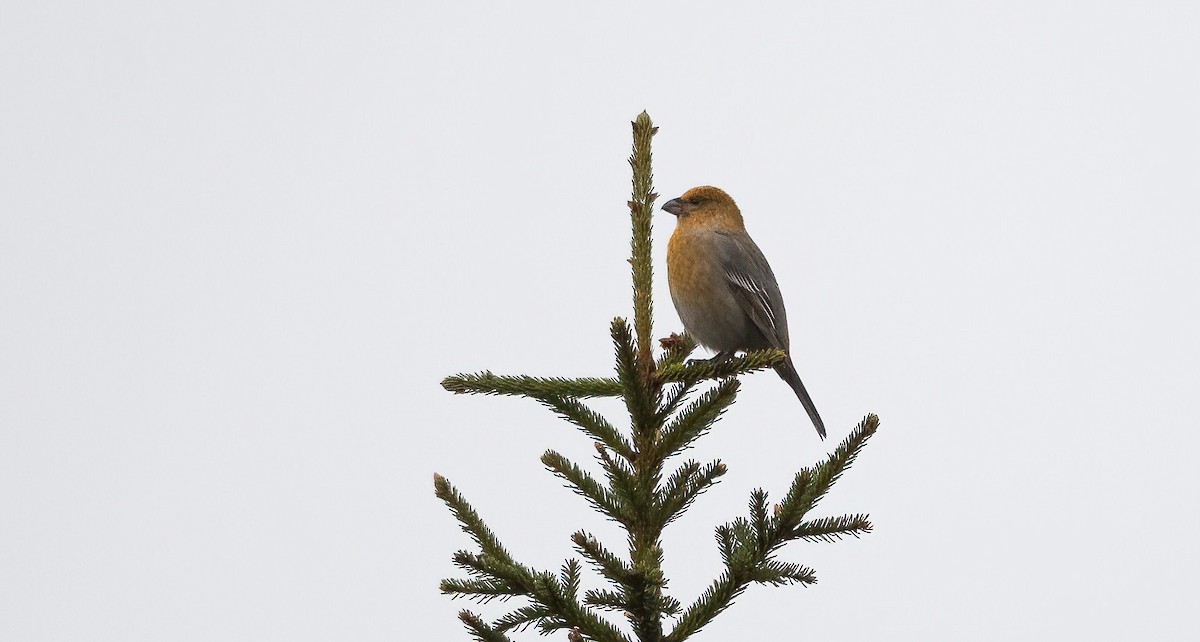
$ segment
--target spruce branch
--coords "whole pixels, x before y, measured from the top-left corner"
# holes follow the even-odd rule
[[[611,333],[616,353],[618,380],[621,384],[627,408],[633,421],[634,444],[638,451],[644,451],[649,439],[653,437],[648,424],[655,416],[655,401],[649,385],[649,379],[638,365],[638,359],[633,337],[625,320],[617,317],[611,324]]]
[[[444,476],[434,473],[435,495],[447,504],[465,532],[469,534],[480,547],[484,553],[499,561],[509,564],[514,563],[510,555],[501,544],[496,536],[486,525],[467,501],[450,483]]]
[[[878,417],[869,414],[824,462],[812,469],[806,469],[797,474],[786,497],[770,515],[767,509],[767,493],[760,489],[752,491],[748,518],[738,518],[716,529],[718,548],[727,570],[682,614],[666,640],[682,641],[698,631],[725,609],[752,581],[774,585],[793,583],[808,585],[816,582],[815,573],[807,567],[775,560],[773,555],[786,541],[804,538],[809,532],[815,538],[834,537],[868,531],[871,526],[863,515],[829,521],[818,520],[804,525],[799,522],[851,464],[878,426]]]
[[[869,413],[838,446],[830,456],[816,468],[814,475],[814,483],[811,489],[811,502],[814,504],[822,498],[845,471],[849,469],[868,440],[877,432],[879,421],[878,416]]]
[[[800,523],[810,506],[803,500],[812,481],[812,470],[806,468],[796,473],[789,490],[780,504],[776,505],[772,525],[778,531],[787,531],[792,529]]]
[[[471,633],[473,638],[479,642],[512,642],[511,638],[507,637],[504,633],[493,628],[473,613],[464,609],[459,614],[460,619]]]
[[[596,447],[598,453],[597,458],[606,474],[609,484],[609,490],[621,505],[630,506],[636,503],[639,485],[636,478],[637,473],[628,462],[636,459],[636,453],[628,460],[613,459],[609,454],[605,446],[597,442]]]
[[[674,627],[668,635],[664,638],[664,642],[682,642],[690,637],[732,604],[733,600],[744,591],[748,583],[735,578],[727,571],[714,581],[701,595],[694,604],[683,611],[679,616]]]
[[[693,442],[707,432],[724,411],[735,401],[740,385],[737,379],[727,379],[699,396],[677,415],[674,420],[662,429],[657,446],[657,455],[665,459],[685,449]]]
[[[606,549],[595,537],[582,531],[576,531],[571,538],[580,554],[590,561],[600,571],[603,576],[622,589],[630,586],[635,582],[634,571],[631,566],[615,554]]]
[[[607,419],[578,400],[572,397],[551,396],[539,400],[545,405],[565,419],[577,425],[584,432],[595,440],[617,453],[629,461],[633,456],[633,448],[629,441]]]
[[[501,632],[514,631],[518,632],[526,630],[529,626],[537,624],[544,620],[551,619],[555,616],[545,606],[538,604],[523,607],[513,611],[498,619],[495,623],[495,629]]]
[[[662,401],[659,408],[658,415],[658,421],[663,422],[678,410],[679,406],[684,402],[687,396],[695,388],[696,382],[671,383],[662,394]]]
[[[659,340],[665,352],[659,359],[656,367],[656,371],[681,365],[687,357],[691,355],[697,346],[695,342],[685,334],[681,335],[673,333],[670,337]],[[677,410],[679,405],[693,388],[696,382],[678,382],[670,385],[669,389],[663,394],[658,414],[660,421],[664,420]]]
[[[526,595],[524,590],[517,588],[506,582],[499,580],[487,580],[483,579],[467,580],[449,578],[441,581],[440,586],[441,593],[457,596],[464,596],[481,603],[486,603],[497,598],[504,600],[516,596]]]
[[[787,539],[802,539],[808,541],[817,541],[832,542],[851,536],[856,538],[871,531],[873,527],[866,514],[855,514],[836,517],[821,518],[802,523],[786,534]]]
[[[476,578],[494,579],[500,581],[507,582],[513,589],[512,595],[519,595],[524,589],[524,585],[528,584],[531,571],[524,567],[514,563],[492,557],[485,553],[477,554],[460,549],[453,557],[454,564],[463,569]]]
[[[730,357],[722,360],[718,359],[703,360],[665,366],[656,374],[661,382],[681,382],[694,383],[704,380],[734,377],[773,367],[784,361],[787,355],[781,350],[770,349],[748,352],[741,356]]]
[[[624,593],[605,589],[593,589],[586,592],[584,603],[589,606],[596,608],[612,611],[627,611],[629,607],[628,597]]]
[[[651,349],[651,330],[653,313],[652,294],[652,282],[651,237],[653,213],[653,204],[657,196],[653,191],[651,139],[657,131],[647,113],[643,111],[632,124],[633,130],[633,151],[629,161],[632,171],[632,192],[629,204],[632,224],[631,257],[634,313],[638,350],[638,359],[647,380],[653,373],[654,365]]]
[[[720,477],[728,471],[725,465],[718,460],[703,466],[693,461],[686,462],[669,477],[658,494],[658,521],[663,527],[682,516],[699,495],[718,482]]]
[[[684,493],[694,475],[701,470],[701,464],[693,460],[688,460],[678,467],[663,483],[657,494],[661,511],[670,498]]]
[[[582,568],[580,562],[574,559],[569,559],[564,564],[560,572],[560,580],[566,592],[566,596],[573,601],[578,601],[578,596],[581,580],[581,574]]]
[[[607,489],[588,473],[562,455],[549,449],[542,455],[541,462],[553,473],[568,482],[572,489],[578,494],[588,499],[593,506],[610,518],[624,524],[628,518]]]
[[[752,492],[749,502],[750,520],[756,539],[756,550],[765,550],[769,545],[772,536],[770,520],[767,507],[767,492],[761,489],[756,489]]]
[[[664,614],[671,617],[677,616],[681,611],[682,606],[678,599],[663,595],[660,599],[659,610]]]
[[[515,562],[463,496],[442,476],[435,474],[435,494],[449,506],[463,528],[482,549],[480,556],[461,550],[454,558],[457,565],[468,570],[477,578],[469,580],[445,579],[440,584],[442,592],[486,602],[496,598],[505,599],[516,596],[528,597],[551,614],[536,621],[539,629],[546,632],[572,627],[599,642],[629,642],[628,638],[618,629],[578,601],[578,567],[568,561],[561,580],[551,573],[534,571]],[[469,626],[470,630],[490,635],[506,629],[484,629]],[[518,616],[504,622],[515,622],[523,616]],[[522,611],[526,616],[533,611]]]
[[[472,394],[524,396],[540,399],[552,397],[573,397],[584,398],[621,396],[623,391],[619,382],[611,378],[577,378],[514,376],[502,376],[485,371],[480,373],[455,375],[447,377],[441,382],[444,389],[457,394]]]
[[[812,569],[793,563],[769,559],[756,566],[750,573],[748,578],[755,582],[777,586],[797,583],[805,585],[815,584],[817,580]]]
[[[543,619],[538,628],[544,633],[566,628],[577,629],[584,634],[600,642],[629,642],[629,638],[615,626],[597,615],[592,609],[579,603],[576,599],[572,599],[553,575],[548,573],[544,573],[537,576],[532,597],[556,615],[551,619]]]
[[[776,525],[781,531],[795,527],[803,517],[828,491],[845,470],[849,469],[858,454],[878,428],[878,416],[871,414],[862,420],[854,430],[846,437],[826,460],[813,468],[800,471],[795,477],[792,485],[777,511]]]

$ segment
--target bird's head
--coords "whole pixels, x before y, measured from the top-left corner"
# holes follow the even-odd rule
[[[662,206],[663,210],[677,216],[678,225],[689,227],[709,227],[737,231],[744,231],[744,223],[739,209],[733,199],[725,192],[717,187],[707,186],[699,186],[689,190],[679,197],[668,201]]]

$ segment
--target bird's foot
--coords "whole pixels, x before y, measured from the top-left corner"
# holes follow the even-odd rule
[[[690,365],[695,364],[718,364],[729,360],[735,355],[735,351],[726,351],[722,352],[719,352],[711,358],[705,359],[689,359],[687,363]]]

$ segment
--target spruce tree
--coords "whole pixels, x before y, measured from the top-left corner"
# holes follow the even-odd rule
[[[644,111],[633,123],[632,198],[628,203],[632,220],[633,328],[622,317],[612,320],[611,335],[616,355],[616,376],[589,378],[501,376],[486,372],[447,377],[441,384],[451,392],[531,397],[577,427],[594,442],[603,481],[558,452],[547,450],[540,462],[606,518],[617,522],[627,533],[628,551],[615,552],[583,529],[570,535],[577,552],[608,584],[609,588],[581,590],[582,562],[568,558],[558,572],[539,570],[516,561],[461,493],[444,477],[434,474],[435,490],[478,547],[476,551],[459,550],[452,559],[467,577],[441,581],[441,592],[485,602],[498,598],[526,597],[527,603],[490,622],[466,609],[458,615],[474,638],[482,642],[510,641],[510,634],[535,627],[544,635],[564,629],[569,641],[624,642],[680,642],[690,638],[732,603],[751,584],[815,584],[813,569],[775,557],[783,545],[791,540],[829,541],[870,532],[872,526],[865,514],[806,519],[807,515],[853,461],[878,426],[878,417],[869,414],[823,462],[797,472],[782,499],[773,505],[762,488],[750,493],[748,513],[716,528],[716,542],[725,567],[707,589],[687,606],[668,594],[660,541],[663,530],[727,471],[722,461],[678,463],[667,473],[667,463],[705,434],[736,398],[740,376],[771,368],[785,355],[779,350],[756,351],[720,362],[687,360],[696,346],[686,335],[663,339],[657,359],[651,341],[652,311],[651,219],[654,200],[651,167],[651,140],[657,129]],[[621,397],[632,419],[628,435],[582,401],[602,397]],[[599,612],[623,614],[632,630],[633,638]]]

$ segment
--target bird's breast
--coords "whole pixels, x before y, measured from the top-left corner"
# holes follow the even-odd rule
[[[701,344],[718,351],[746,349],[752,333],[749,318],[733,296],[716,250],[716,241],[711,230],[690,230],[677,227],[668,244],[667,262],[668,280],[671,296],[686,332]]]

